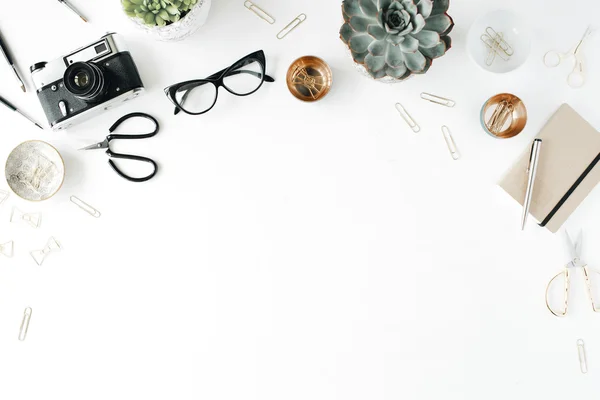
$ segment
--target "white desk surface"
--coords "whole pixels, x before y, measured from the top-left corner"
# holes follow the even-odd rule
[[[16,257],[0,261],[0,398],[9,400],[50,399],[255,399],[259,400],[472,399],[589,398],[600,389],[600,317],[590,310],[580,273],[574,277],[570,316],[556,319],[544,307],[545,284],[569,260],[562,234],[553,235],[531,222],[524,233],[519,228],[521,208],[496,185],[498,180],[560,104],[567,102],[599,129],[600,58],[597,35],[584,48],[590,78],[583,90],[570,90],[565,80],[570,67],[548,71],[541,61],[547,49],[570,49],[600,10],[597,0],[452,1],[450,13],[454,19],[453,48],[424,75],[390,87],[357,74],[338,36],[341,21],[340,0],[262,1],[257,3],[277,17],[276,26],[269,25],[244,8],[242,0],[215,0],[207,25],[193,37],[181,43],[159,43],[145,36],[120,14],[119,1],[72,1],[91,21],[87,26],[54,1],[33,1],[25,11],[7,0],[1,0],[0,28],[22,71],[37,61],[54,59],[113,30],[125,35],[146,85],[146,95],[66,134],[40,131],[15,114],[1,108],[0,161],[22,140],[43,139],[58,147],[66,161],[67,179],[58,196],[42,204],[27,203],[12,195],[0,209],[0,240],[15,240]],[[175,82],[208,76],[256,49],[265,49],[269,73],[278,80],[246,99],[222,94],[215,108],[205,116],[174,115],[162,89]],[[527,19],[533,32],[532,54],[524,67],[503,77],[485,73],[469,59],[465,49],[466,32],[476,17],[495,8],[510,8]],[[116,118],[133,111],[149,112],[160,120],[163,129],[151,140],[118,144],[117,149],[150,156],[160,163],[159,175],[147,184],[122,181],[110,168],[103,152],[79,153],[76,149],[102,139]],[[484,134],[477,115],[485,99],[499,92],[512,92],[524,99],[530,115],[526,130],[514,139],[499,141]],[[329,96],[317,104],[301,104],[285,88],[286,69],[296,57],[309,54],[323,57],[332,67],[335,83]],[[581,205],[565,226],[585,231],[584,258],[600,268],[600,188]],[[44,117],[34,93],[21,94],[5,64],[0,62],[1,94],[42,122]],[[37,230],[8,222],[11,206],[43,213],[43,226]],[[38,268],[27,252],[41,247],[53,235],[65,246],[62,253],[52,255]],[[422,134],[410,132],[393,107],[400,100],[423,126]],[[439,130],[448,124],[464,157],[458,163],[451,159]],[[422,90],[455,98],[456,108],[446,109],[418,99]],[[274,37],[282,27],[303,11],[309,19],[282,42]],[[90,218],[68,201],[73,193],[101,210],[101,219]],[[26,342],[16,340],[23,311],[29,305],[34,312]],[[590,373],[580,374],[576,346],[577,338],[586,340]]]

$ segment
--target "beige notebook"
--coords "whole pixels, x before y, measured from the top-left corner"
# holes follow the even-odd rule
[[[600,181],[600,135],[595,129],[567,104],[563,104],[542,129],[537,137],[543,140],[530,211],[531,215],[552,232],[557,232],[567,219]],[[500,186],[517,201],[523,205],[527,183],[527,171],[531,148],[528,146],[524,153],[501,181]],[[519,219],[515,215],[515,225]]]

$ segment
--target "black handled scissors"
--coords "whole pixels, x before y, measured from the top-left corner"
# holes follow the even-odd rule
[[[86,147],[79,150],[107,149],[106,154],[111,158],[108,162],[113,169],[118,175],[127,180],[133,182],[142,182],[147,181],[154,177],[158,169],[156,162],[150,158],[134,155],[122,154],[111,151],[110,146],[110,141],[119,139],[132,140],[149,138],[156,135],[159,130],[159,124],[155,118],[145,113],[132,113],[122,117],[109,128],[109,134],[104,141]],[[153,172],[147,176],[138,178],[128,176],[119,169],[112,159],[122,159],[138,161],[149,163],[153,166]],[[149,133],[131,134],[111,134],[126,120],[138,117],[147,119],[153,122],[155,127],[153,131]]]

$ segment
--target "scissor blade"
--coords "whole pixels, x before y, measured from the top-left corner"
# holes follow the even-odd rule
[[[582,244],[582,231],[580,231],[579,235],[576,242],[573,241],[567,230],[565,230],[566,237],[570,253],[571,258],[571,262],[575,267],[575,261],[580,260],[581,256]]]
[[[105,141],[104,141],[79,149],[80,150],[88,150],[99,149],[108,148],[108,143]]]

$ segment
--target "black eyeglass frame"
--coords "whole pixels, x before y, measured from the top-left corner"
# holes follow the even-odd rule
[[[219,88],[223,87],[231,94],[242,97],[250,95],[259,90],[265,82],[274,82],[275,79],[266,74],[266,58],[263,50],[259,50],[244,57],[234,63],[230,66],[204,79],[192,80],[178,83],[165,88],[164,91],[167,97],[175,106],[175,115],[182,111],[190,115],[201,115],[211,110],[215,105],[218,99]],[[215,85],[216,90],[214,102],[208,109],[197,113],[191,112],[185,109],[176,99],[176,92],[188,84],[193,88],[208,83]],[[229,76],[241,73],[238,69],[254,62],[258,62],[262,68],[262,78],[260,83],[256,89],[248,93],[242,94],[234,92],[224,83],[224,79]],[[255,71],[243,71],[246,73],[257,75]],[[184,98],[188,96],[185,93]]]

